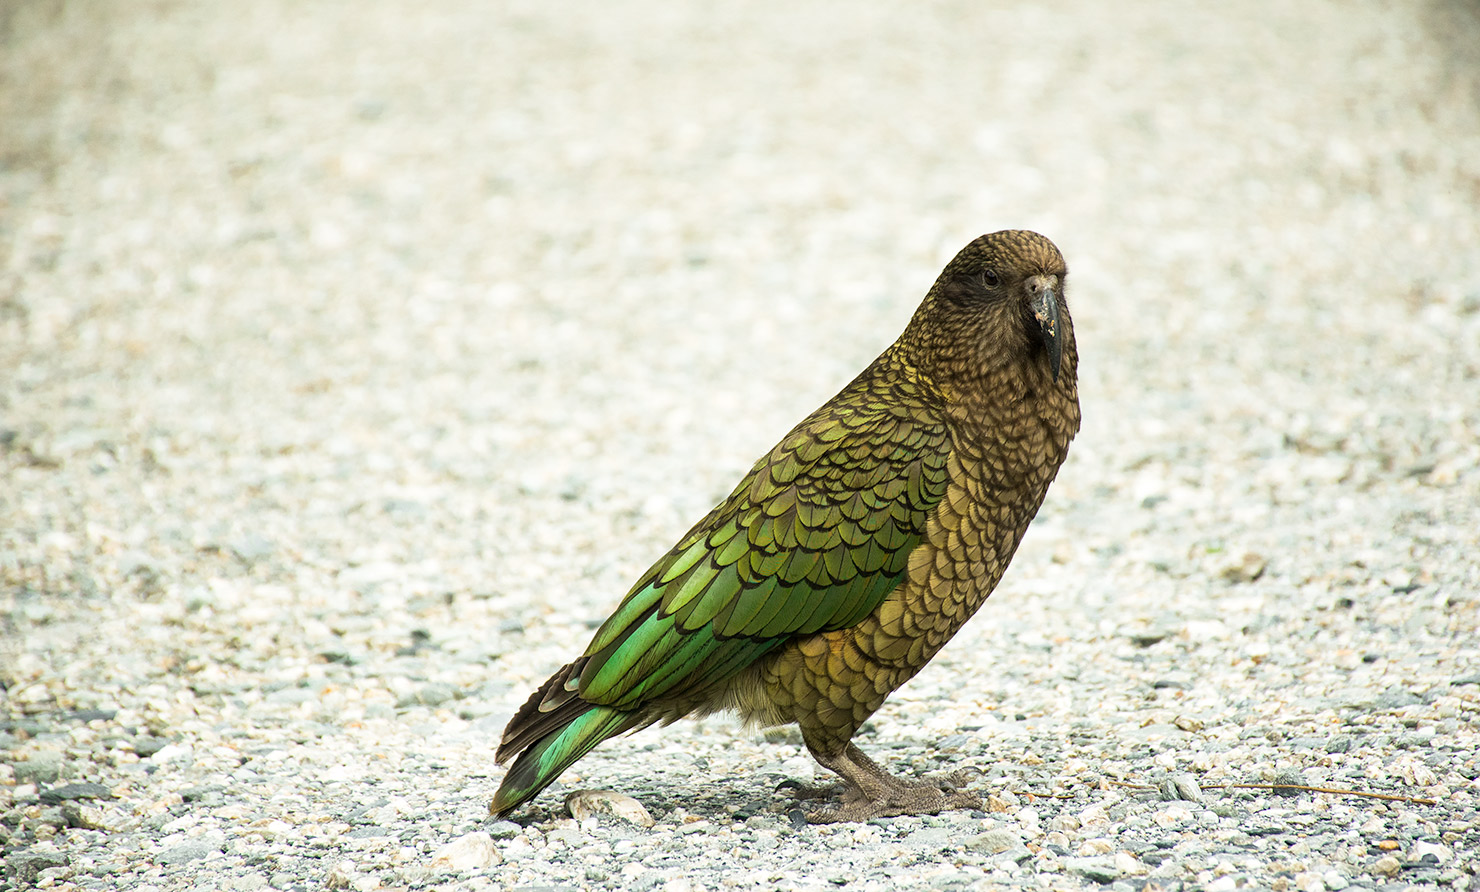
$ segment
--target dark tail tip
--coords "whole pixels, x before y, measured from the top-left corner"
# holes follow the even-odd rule
[[[562,772],[605,740],[641,724],[639,719],[631,713],[600,706],[590,706],[568,722],[548,733],[522,751],[507,772],[490,805],[490,813],[495,816],[504,816],[535,797],[558,778]]]

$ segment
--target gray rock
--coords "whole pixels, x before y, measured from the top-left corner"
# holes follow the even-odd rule
[[[104,785],[90,782],[68,784],[48,789],[40,792],[39,798],[42,803],[54,804],[72,800],[110,800],[115,798],[111,790]]]
[[[1410,860],[1416,862],[1431,860],[1437,864],[1447,864],[1454,856],[1454,851],[1448,846],[1436,842],[1420,840],[1414,843],[1410,853]]]
[[[1275,793],[1282,796],[1293,797],[1302,795],[1304,791],[1295,788],[1309,785],[1302,771],[1296,768],[1287,768],[1278,774],[1273,781],[1276,786]]]
[[[107,830],[107,820],[103,811],[97,808],[73,802],[65,802],[61,808],[62,814],[68,827],[90,830]]]
[[[58,779],[62,771],[63,757],[60,751],[43,749],[32,751],[26,760],[11,763],[17,781],[23,783],[52,783]]]
[[[493,840],[504,840],[511,839],[519,835],[524,830],[517,824],[508,820],[497,819],[489,821],[485,829]]]
[[[235,556],[245,564],[253,565],[268,559],[276,550],[275,543],[259,533],[248,533],[233,539],[229,542],[228,547]]]
[[[926,827],[911,832],[901,840],[902,844],[913,847],[933,847],[944,846],[951,843],[959,836],[948,828],[940,827]]]
[[[1161,799],[1166,801],[1175,800],[1182,800],[1196,802],[1202,802],[1202,794],[1201,789],[1192,775],[1183,773],[1170,777],[1163,781],[1159,791]]]
[[[652,827],[655,822],[644,806],[635,798],[607,790],[575,790],[565,797],[566,810],[575,820],[580,821],[593,816],[605,815],[615,817],[640,827]]]
[[[185,802],[198,803],[205,806],[213,806],[221,804],[224,800],[223,792],[225,788],[219,784],[206,784],[185,789],[179,792],[181,797]]]
[[[432,854],[430,865],[433,869],[446,868],[458,871],[467,871],[490,867],[501,863],[502,859],[490,834],[481,831],[464,835],[448,843]]]
[[[1113,857],[1095,856],[1087,857],[1071,857],[1063,859],[1063,865],[1067,871],[1098,883],[1109,883],[1121,876],[1121,871],[1117,866]]]
[[[170,847],[160,852],[155,858],[158,863],[166,865],[177,865],[205,858],[221,852],[223,847],[221,841],[212,838],[203,837],[189,840]]]
[[[1016,831],[1005,828],[999,828],[978,834],[967,839],[962,845],[968,850],[994,855],[1010,850],[1021,843],[1021,837]]]
[[[1424,700],[1416,694],[1406,689],[1394,687],[1386,690],[1375,698],[1374,705],[1381,709],[1396,709],[1421,704]]]
[[[45,852],[24,851],[11,854],[6,860],[6,872],[18,884],[31,884],[37,881],[42,871],[69,866],[70,861],[65,855]]]
[[[163,738],[148,736],[135,737],[131,744],[134,751],[140,758],[150,758],[162,749],[169,745],[170,741]]]
[[[456,698],[457,690],[451,685],[440,683],[429,683],[404,696],[398,700],[397,706],[401,708],[418,705],[431,706],[439,706]]]

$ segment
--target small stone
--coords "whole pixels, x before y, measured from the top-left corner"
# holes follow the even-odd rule
[[[7,872],[11,878],[24,885],[29,885],[37,881],[42,871],[66,867],[69,863],[67,857],[59,853],[26,851],[11,855],[6,861]]]
[[[227,887],[236,892],[255,892],[268,886],[268,879],[260,873],[254,871],[250,871],[227,881]]]
[[[1415,843],[1410,856],[1410,860],[1418,862],[1430,859],[1439,864],[1447,863],[1453,856],[1453,851],[1448,847],[1441,844],[1421,840]]]
[[[358,870],[352,861],[341,861],[334,865],[329,871],[325,879],[325,887],[330,890],[352,889],[354,880],[358,875]]]
[[[150,758],[152,762],[159,764],[168,764],[174,762],[191,762],[194,758],[194,749],[189,743],[170,743],[155,752]]]
[[[1193,812],[1185,806],[1177,805],[1172,805],[1153,814],[1152,821],[1162,828],[1168,828],[1192,822],[1194,818]]]
[[[1432,726],[1428,726],[1413,732],[1400,735],[1394,742],[1399,748],[1408,749],[1417,749],[1432,746],[1438,730]]]
[[[1231,583],[1238,584],[1250,583],[1261,577],[1265,571],[1268,562],[1261,556],[1255,553],[1246,553],[1235,563],[1225,566],[1221,572],[1222,578]]]
[[[1120,876],[1139,876],[1148,873],[1148,868],[1137,857],[1128,852],[1119,852],[1114,857],[1113,863]]]
[[[815,779],[818,765],[811,757],[805,754],[801,754],[783,761],[778,768],[779,773],[795,781],[805,783]]]
[[[68,821],[62,809],[57,807],[40,808],[40,813],[37,817],[37,826],[59,829],[68,827]]]
[[[275,549],[274,543],[258,533],[248,533],[231,540],[227,546],[234,555],[243,563],[250,566],[260,562],[271,556]]]
[[[1070,832],[1078,830],[1081,825],[1080,821],[1075,815],[1060,814],[1050,819],[1047,826],[1049,831]]]
[[[1104,806],[1098,803],[1090,806],[1081,811],[1077,816],[1081,827],[1087,832],[1097,832],[1109,826],[1111,820]]]
[[[40,792],[38,798],[42,803],[53,804],[71,800],[93,800],[98,799],[109,800],[114,798],[112,791],[104,785],[95,783],[75,783],[64,785]]]
[[[1397,875],[1402,868],[1401,862],[1395,857],[1388,855],[1379,859],[1373,864],[1371,869],[1374,874],[1390,877]]]
[[[947,846],[953,843],[955,835],[950,828],[938,827],[926,827],[911,832],[900,840],[901,844],[912,847],[921,847],[930,848]]]
[[[967,839],[963,844],[967,849],[976,852],[995,855],[1007,851],[1020,844],[1021,840],[1017,832],[1004,828],[987,831]]]
[[[1422,698],[1406,689],[1394,686],[1387,689],[1376,698],[1375,704],[1378,708],[1389,709],[1399,709],[1409,706],[1419,705],[1423,702]]]
[[[606,790],[578,790],[569,794],[565,801],[566,808],[571,817],[578,821],[583,821],[590,816],[609,815],[645,828],[653,827],[655,822],[643,805],[632,797]]]
[[[1346,888],[1350,883],[1348,879],[1339,871],[1333,869],[1325,872],[1322,876],[1323,881],[1327,889],[1334,890],[1340,890]]]
[[[201,859],[221,851],[225,840],[209,836],[205,836],[181,843],[164,850],[154,858],[160,863],[167,865],[182,864]]]
[[[999,854],[994,858],[995,864],[1000,868],[1010,868],[1030,861],[1035,857],[1034,852],[1022,844],[1018,844]]]
[[[495,866],[501,863],[502,859],[490,833],[479,831],[467,834],[443,846],[434,853],[431,859],[431,866],[460,871],[474,870]]]
[[[61,752],[53,750],[40,750],[30,753],[28,760],[12,763],[17,783],[51,783],[56,781],[60,775],[63,761]]]
[[[403,708],[420,705],[427,706],[439,706],[456,698],[457,692],[455,688],[447,683],[434,683],[427,684],[416,690],[400,697],[396,704],[398,708]]]
[[[766,728],[762,732],[762,737],[767,743],[778,744],[786,744],[798,746],[803,745],[803,740],[799,729],[794,725],[786,725]]]
[[[959,752],[969,744],[973,738],[968,735],[958,733],[945,737],[935,744],[935,751],[948,753]]]
[[[181,798],[186,802],[197,803],[208,806],[220,805],[225,799],[221,794],[225,788],[222,784],[206,784],[185,789],[180,791]]]
[[[1112,858],[1100,857],[1072,857],[1064,859],[1065,870],[1099,883],[1109,883],[1121,876],[1121,872]]]
[[[66,715],[67,719],[85,723],[93,721],[111,721],[117,714],[117,710],[98,708],[78,709]]]
[[[1278,773],[1273,782],[1276,786],[1275,793],[1282,796],[1293,797],[1301,795],[1303,791],[1295,788],[1308,785],[1305,778],[1300,769],[1290,768]]]
[[[95,807],[82,805],[69,801],[62,805],[62,812],[68,827],[91,830],[106,830],[104,811]]]
[[[1202,802],[1201,789],[1194,778],[1189,774],[1180,774],[1167,778],[1160,787],[1160,796],[1162,800],[1169,801],[1181,800],[1196,802]]]
[[[133,751],[141,758],[150,758],[169,745],[169,741],[162,738],[146,736],[135,738],[132,744]]]
[[[1321,876],[1313,872],[1308,871],[1297,874],[1294,881],[1295,887],[1300,892],[1325,892],[1326,886]]]

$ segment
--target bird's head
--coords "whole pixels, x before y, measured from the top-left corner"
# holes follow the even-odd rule
[[[1060,251],[1049,239],[1033,231],[1009,230],[983,235],[966,246],[945,267],[906,333],[937,372],[955,378],[991,374],[1010,366],[1040,368],[1056,385],[1064,374],[1072,388],[1076,360],[1072,326],[1064,294],[1066,267]]]

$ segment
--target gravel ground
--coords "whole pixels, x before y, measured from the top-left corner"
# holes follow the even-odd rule
[[[1063,1],[1003,4],[290,2],[23,2],[0,6],[0,832],[5,888],[174,890],[1043,888],[1336,890],[1480,885],[1480,11],[1465,3],[1255,2],[1204,8]],[[867,726],[860,742],[900,773],[976,767],[985,812],[799,828],[777,784],[815,775],[794,733],[758,734],[721,719],[646,731],[593,752],[515,822],[489,820],[495,735],[535,683],[576,652],[632,580],[796,420],[835,391],[894,337],[945,260],[978,233],[1014,226],[1046,232],[1070,259],[1085,426],[1005,582],[978,618]],[[656,823],[566,815],[563,795],[585,787],[633,795]],[[1406,800],[1231,786],[1279,781],[1410,798]]]

